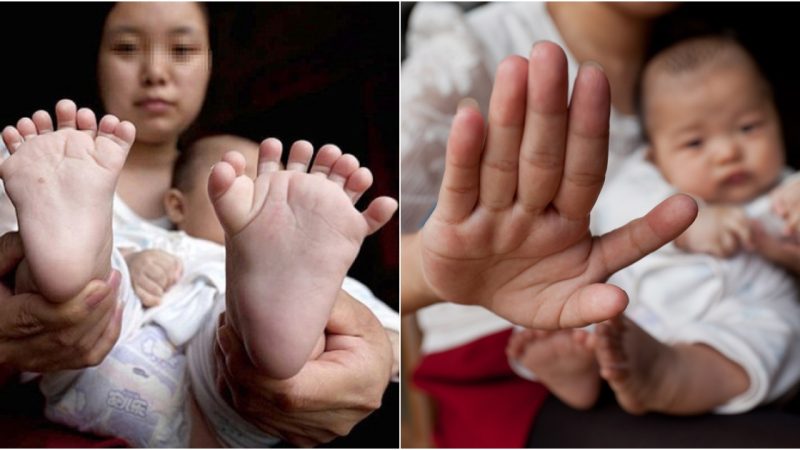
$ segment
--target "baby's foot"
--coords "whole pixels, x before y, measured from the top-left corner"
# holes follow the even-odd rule
[[[15,126],[4,129],[2,135],[11,156],[0,164],[0,173],[8,195],[15,207],[33,284],[39,292],[52,301],[64,301],[76,294],[92,279],[106,279],[109,273],[112,244],[112,203],[118,177],[135,136],[135,127],[129,122],[120,122],[115,116],[106,115],[98,124],[93,112],[87,109],[77,110],[74,102],[63,100],[56,104],[57,130],[54,130],[50,114],[38,110],[31,118],[22,118]]]
[[[626,411],[633,414],[642,414],[649,411],[670,412],[680,387],[671,382],[677,378],[669,374],[675,369],[673,348],[658,341],[629,319],[622,317],[598,324],[596,330],[597,336],[596,353],[601,375],[609,384],[614,391],[619,405]]]
[[[535,374],[539,381],[566,404],[576,409],[587,409],[594,405],[599,394],[600,378],[592,344],[593,337],[583,330],[560,330],[556,331],[534,330],[525,330],[513,335],[509,344],[509,355]]]
[[[244,157],[231,151],[213,169],[209,179],[209,195],[226,233],[227,268],[228,278],[227,305],[236,329],[241,334],[250,358],[272,378],[287,378],[299,371],[308,359],[324,330],[331,309],[347,272],[354,260],[365,237],[381,228],[391,217],[398,204],[387,197],[376,198],[362,214],[352,204],[371,183],[371,175],[350,155],[343,155],[335,146],[325,146],[319,152],[309,174],[307,169],[314,149],[306,142],[299,142],[292,146],[285,171],[280,169],[281,143],[274,139],[266,139],[260,146],[258,174],[255,182],[244,174]]]

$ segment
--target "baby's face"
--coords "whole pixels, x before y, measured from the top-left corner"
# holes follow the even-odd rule
[[[258,155],[258,145],[250,141],[236,139],[229,137],[213,137],[199,140],[194,146],[202,145],[201,151],[207,152],[207,156],[202,160],[207,164],[197,164],[193,176],[192,189],[183,193],[184,201],[184,217],[183,222],[179,224],[179,228],[191,236],[224,244],[224,231],[218,220],[207,192],[208,177],[212,167],[227,151],[237,151],[245,156],[247,166],[245,170],[247,175],[255,180]]]
[[[129,3],[121,2],[113,7],[105,23],[98,58],[98,76],[101,96],[107,112],[134,123],[137,129],[137,140],[149,143],[160,143],[175,139],[196,117],[202,105],[210,75],[210,54],[207,24],[201,8],[197,3]]]
[[[667,180],[681,191],[697,196],[708,202],[737,203],[748,201],[769,189],[777,181],[784,163],[784,150],[779,120],[772,100],[766,89],[764,82],[751,64],[713,64],[680,74],[654,74],[646,79],[645,100],[645,115],[651,143],[651,156]]]

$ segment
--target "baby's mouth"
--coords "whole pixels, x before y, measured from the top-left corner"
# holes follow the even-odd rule
[[[750,173],[746,171],[742,170],[733,173],[727,176],[723,180],[723,184],[727,186],[736,186],[744,184],[748,182],[752,177]]]

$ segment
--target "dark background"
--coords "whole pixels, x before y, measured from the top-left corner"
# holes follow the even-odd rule
[[[673,40],[707,30],[718,31],[734,36],[751,52],[771,84],[783,127],[787,163],[796,169],[800,167],[800,99],[800,84],[798,78],[800,63],[795,48],[800,41],[797,31],[800,14],[800,4],[791,2],[748,2],[726,3],[693,2],[682,4],[671,14],[656,22],[651,51]]]
[[[398,196],[399,106],[399,5],[397,3],[208,3],[212,33],[213,66],[209,92],[201,115],[189,135],[221,130],[259,140],[272,136],[288,143],[301,138],[311,141],[316,147],[333,142],[373,171],[375,183],[358,205],[361,210],[376,195]],[[112,3],[3,3],[0,7],[3,24],[0,28],[0,50],[4,91],[0,113],[0,128],[42,108],[51,112],[58,99],[69,98],[102,114],[102,108],[97,93],[96,58],[103,21]],[[394,309],[398,309],[398,229],[396,216],[381,232],[367,238],[350,275],[366,284]],[[384,400],[384,408],[357,428],[353,438],[339,444],[345,446],[398,447],[397,387],[391,387]]]
[[[398,196],[398,69],[398,4],[281,3],[259,4],[216,3],[209,5],[212,28],[213,69],[209,92],[203,111],[189,135],[224,129],[258,141],[271,135],[286,143],[303,138],[318,146],[332,142],[357,156],[375,174],[375,183],[361,202],[361,207],[377,195]],[[97,95],[96,57],[102,23],[110,4],[3,3],[0,9],[5,24],[0,28],[0,51],[3,59],[2,78],[5,89],[0,110],[0,126],[13,123],[39,109],[51,110],[60,98],[70,98],[101,113],[102,109]],[[398,262],[396,217],[381,233],[368,239],[351,274],[374,290],[378,296],[397,309]]]

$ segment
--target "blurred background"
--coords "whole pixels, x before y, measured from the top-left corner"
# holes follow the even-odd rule
[[[658,19],[654,25],[650,53],[654,53],[671,42],[695,34],[700,30],[722,30],[733,34],[753,54],[773,88],[776,103],[783,126],[787,163],[796,169],[800,167],[800,85],[797,80],[800,72],[800,61],[796,57],[794,47],[798,42],[796,30],[797,20],[800,15],[800,3],[784,2],[683,2],[674,11]],[[436,404],[430,396],[415,387],[411,381],[414,370],[421,357],[419,347],[423,338],[413,316],[403,318],[403,380],[401,428],[401,442],[404,447],[433,446],[432,435],[440,424],[436,423]],[[401,7],[402,58],[407,58],[406,35],[409,22],[417,3],[403,1]],[[479,8],[488,2],[450,2],[465,11]],[[795,399],[789,409],[800,415],[800,399]],[[614,429],[618,424],[609,423],[609,429]],[[557,445],[558,440],[547,441],[552,445]],[[776,424],[783,419],[775,419]]]

